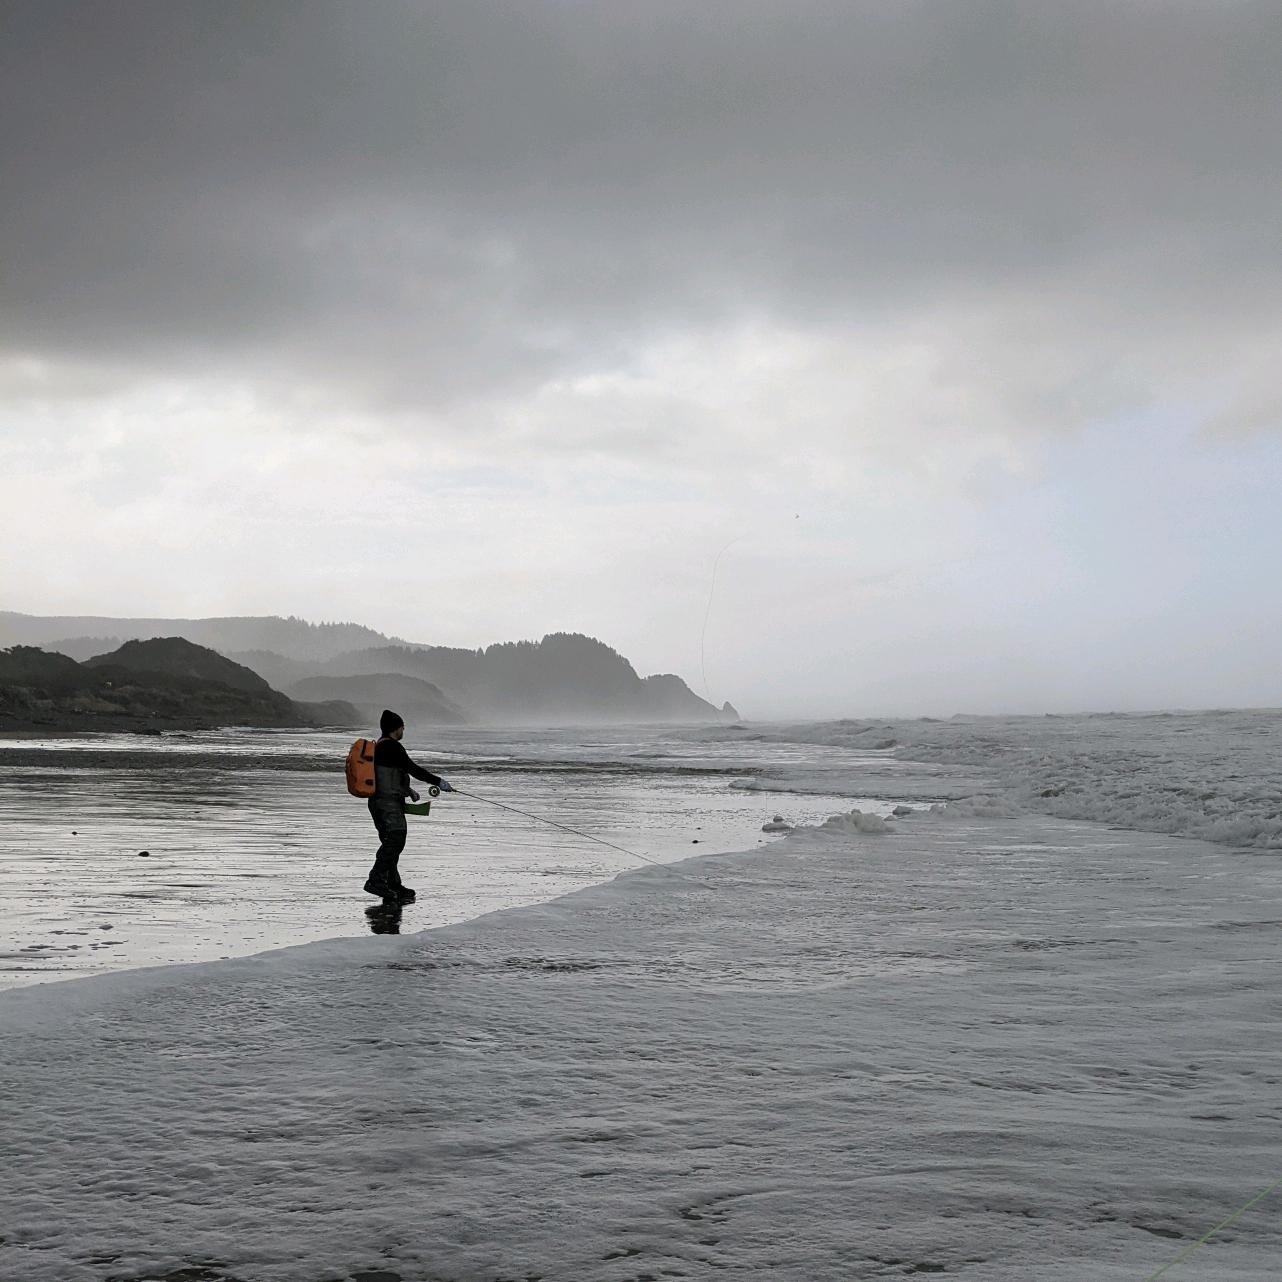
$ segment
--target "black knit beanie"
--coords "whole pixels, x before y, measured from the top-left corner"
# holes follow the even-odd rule
[[[402,718],[394,712],[385,709],[382,713],[380,719],[380,731],[383,736],[388,736],[394,731],[405,724]]]

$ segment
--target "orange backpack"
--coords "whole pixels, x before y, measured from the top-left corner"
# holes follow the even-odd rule
[[[351,795],[367,798],[375,795],[375,770],[374,761],[376,741],[364,738],[358,738],[350,749],[346,759],[346,777],[348,790]]]

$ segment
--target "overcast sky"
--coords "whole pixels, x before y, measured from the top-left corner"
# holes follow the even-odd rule
[[[357,621],[421,641],[469,646],[569,629],[598,635],[649,671],[678,671],[700,692],[761,716],[1282,704],[1282,357],[1282,6],[1225,0],[986,3],[719,0],[378,3],[3,0],[0,6],[0,533],[6,548],[0,606],[36,613],[283,614]]]

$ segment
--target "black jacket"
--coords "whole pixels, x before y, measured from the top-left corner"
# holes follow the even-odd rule
[[[410,790],[409,777],[413,777],[430,785],[439,786],[442,781],[441,777],[417,765],[408,755],[400,741],[385,736],[377,741],[374,754],[375,776],[375,795],[379,797],[393,796],[404,799]]]

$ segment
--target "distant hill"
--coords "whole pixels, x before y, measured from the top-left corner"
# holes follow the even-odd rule
[[[454,710],[471,721],[494,723],[673,722],[738,720],[729,703],[720,710],[696,695],[678,675],[664,674],[641,678],[628,660],[603,642],[581,634],[555,633],[536,641],[504,642],[475,650],[414,644],[354,623],[313,624],[293,617],[239,617],[196,619],[137,619],[96,616],[35,616],[0,611],[0,644],[62,648],[71,658],[87,659],[118,652],[126,642],[160,636],[179,637],[212,650],[257,673],[275,690],[288,690],[313,677],[408,676],[431,683]]]
[[[720,721],[723,714],[692,692],[681,678],[668,674],[641,679],[627,659],[599,640],[578,634],[557,633],[536,642],[501,643],[477,651],[452,648],[399,646],[376,647],[338,656],[318,666],[326,674],[359,675],[394,672],[417,676],[438,686],[478,721],[523,723]]]
[[[300,715],[299,724],[322,728],[356,729],[362,727],[366,720],[361,710],[345,700],[337,699],[316,701],[293,699],[293,705]]]
[[[99,616],[36,616],[0,610],[0,645],[34,645],[49,649],[60,640],[72,646],[84,657],[96,652],[84,648],[103,641],[101,653],[115,648],[124,640],[178,636],[220,652],[267,650],[306,660],[321,661],[352,649],[388,643],[392,638],[364,626],[348,622],[314,624],[295,617],[258,616],[193,619],[171,618],[119,618]]]
[[[0,651],[0,685],[38,685],[56,691],[78,689],[85,685],[87,680],[84,670],[80,664],[62,654],[48,652],[33,647],[20,646]]]
[[[324,724],[357,724],[361,717],[350,705],[315,707],[301,705],[269,687],[256,673],[178,637],[130,642],[113,652],[82,663],[63,655],[23,646],[0,650],[0,729],[42,731],[124,731],[213,728],[228,725],[277,727]]]
[[[179,636],[126,641],[118,650],[87,659],[83,665],[90,668],[107,667],[218,682],[236,689],[262,695],[275,694],[272,688],[259,674],[211,650]]]
[[[361,676],[309,677],[287,688],[289,695],[297,700],[342,700],[355,706],[363,714],[365,723],[376,726],[383,708],[391,708],[413,725],[462,725],[467,719],[462,711],[445,696],[437,686],[419,678],[396,673],[380,673]]]
[[[672,674],[656,674],[642,679],[646,690],[646,702],[655,720],[686,721],[714,720],[735,722],[740,719],[738,713],[728,701],[719,710],[692,692],[682,678]]]

